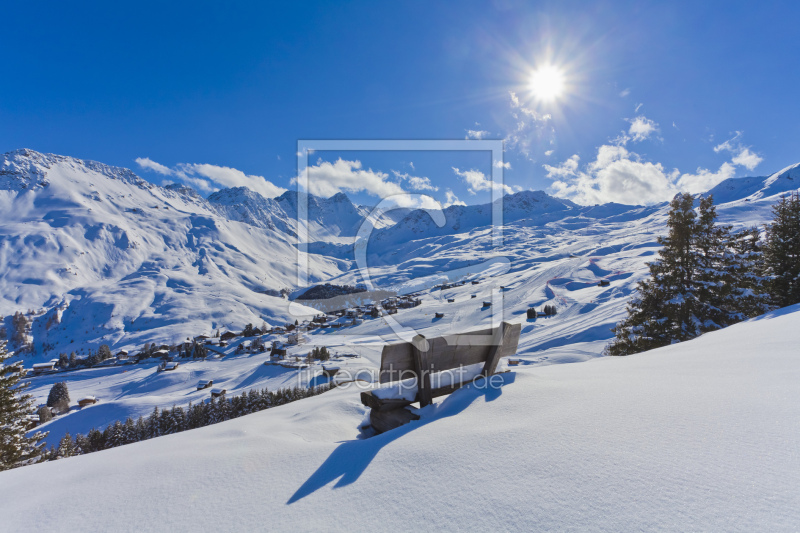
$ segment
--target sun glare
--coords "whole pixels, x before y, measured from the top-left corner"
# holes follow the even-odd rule
[[[552,101],[557,99],[563,94],[564,88],[564,77],[560,69],[551,65],[545,65],[534,71],[531,76],[530,81],[530,88],[534,97],[542,101]]]

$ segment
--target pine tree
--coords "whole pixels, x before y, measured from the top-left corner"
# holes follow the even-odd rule
[[[692,280],[695,287],[694,315],[697,320],[700,334],[726,327],[745,318],[734,309],[733,291],[737,289],[734,284],[735,280],[733,274],[738,266],[736,256],[732,247],[731,227],[716,224],[717,213],[713,203],[713,196],[700,197],[691,250],[694,257],[695,272]]]
[[[37,432],[30,437],[26,436],[26,415],[31,414],[34,409],[32,396],[23,393],[28,386],[28,382],[20,382],[22,367],[22,362],[10,365],[3,365],[9,356],[5,346],[5,342],[0,342],[0,471],[17,467],[39,461],[44,453],[44,444],[40,442],[46,437],[47,433]]]
[[[68,432],[62,437],[59,443],[57,454],[58,459],[61,459],[78,455],[76,446],[72,438]]]
[[[111,448],[120,446],[124,444],[124,432],[122,423],[118,420],[106,428],[105,435],[106,447]]]
[[[800,197],[796,192],[788,197],[784,196],[773,208],[773,223],[767,226],[764,254],[766,273],[769,277],[769,288],[773,303],[779,307],[783,307],[800,302]]]
[[[76,455],[90,453],[90,448],[91,448],[88,437],[81,434],[76,434],[74,441],[76,450]]]
[[[140,415],[136,422],[136,427],[135,425],[136,433],[136,441],[140,441],[148,439],[149,437],[146,424],[144,418]]]
[[[762,247],[758,228],[747,228],[730,235],[729,248],[729,260],[726,265],[727,279],[730,287],[724,305],[742,319],[750,318],[761,315],[771,309],[769,290],[767,285],[768,279],[764,274],[764,261]]]
[[[628,316],[614,328],[615,338],[605,350],[606,355],[628,355],[692,338],[700,334],[699,322],[695,316],[697,301],[693,279],[696,258],[691,248],[695,231],[696,215],[693,208],[694,196],[687,194],[677,194],[671,202],[668,223],[669,233],[667,237],[659,237],[658,242],[662,247],[657,260],[649,263],[650,279],[639,282],[634,296],[629,302],[627,308]]]
[[[87,436],[89,443],[90,450],[93,452],[100,451],[106,448],[105,436],[104,433],[93,427],[89,432]]]
[[[157,405],[151,414],[147,419],[146,423],[147,427],[148,438],[154,438],[160,436],[160,415]]]
[[[70,400],[68,388],[66,382],[57,382],[52,387],[48,395],[47,406],[56,408],[60,412],[64,412],[69,410],[69,404]]]
[[[42,406],[35,412],[39,417],[39,423],[42,424],[52,420],[53,417],[50,408],[46,406]]]
[[[104,344],[99,347],[97,352],[97,356],[100,361],[104,361],[112,357],[111,351],[109,345]]]
[[[124,444],[129,444],[138,441],[138,434],[135,423],[132,418],[128,417],[123,425],[123,437],[122,439]]]

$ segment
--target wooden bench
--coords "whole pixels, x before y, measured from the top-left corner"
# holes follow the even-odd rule
[[[361,402],[370,409],[370,423],[379,434],[397,427],[420,417],[405,408],[418,401],[421,408],[431,404],[434,398],[450,394],[462,386],[482,377],[488,377],[495,373],[500,358],[516,354],[521,325],[504,322],[499,327],[428,339],[418,334],[412,341],[389,344],[384,346],[381,356],[379,383],[383,384],[412,379],[416,381],[417,392],[413,400],[406,398],[379,397],[376,390],[361,392]],[[455,373],[449,373],[449,379],[441,380],[442,372],[483,363],[479,375],[460,380],[454,377]]]

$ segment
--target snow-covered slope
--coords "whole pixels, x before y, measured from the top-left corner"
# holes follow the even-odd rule
[[[796,348],[800,341],[800,306],[794,306],[688,342],[624,358],[605,358],[582,364],[523,368],[505,375],[500,389],[469,386],[423,410],[421,420],[368,440],[359,440],[357,427],[365,416],[356,389],[343,389],[224,423],[93,454],[0,473],[4,494],[0,504],[3,526],[10,531],[201,530],[304,530],[379,531],[389,530],[648,531],[794,531],[800,523],[800,403],[800,363]]]

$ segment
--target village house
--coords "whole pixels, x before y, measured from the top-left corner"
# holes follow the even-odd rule
[[[223,341],[230,341],[230,340],[235,338],[239,335],[230,331],[227,331],[220,336],[220,340]]]
[[[38,375],[47,372],[54,372],[56,368],[57,362],[58,364],[58,359],[54,359],[46,363],[37,363],[32,366],[33,374]]]
[[[271,357],[285,357],[287,353],[286,346],[282,343],[278,341],[273,341],[271,349]]]
[[[87,396],[78,400],[78,404],[80,408],[95,404],[98,401],[96,397],[92,396]]]

